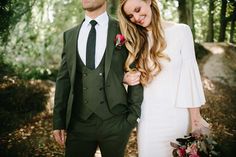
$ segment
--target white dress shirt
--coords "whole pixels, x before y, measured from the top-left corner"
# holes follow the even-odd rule
[[[95,68],[99,65],[103,57],[106,47],[107,40],[108,24],[109,18],[107,12],[104,12],[104,13],[94,19],[94,21],[95,19],[97,23],[95,27],[96,31],[96,39],[95,56]],[[85,15],[85,19],[82,25],[79,33],[78,42],[78,52],[82,61],[86,66],[86,50],[88,35],[90,31],[91,27],[91,24],[89,23],[92,19],[89,17]]]

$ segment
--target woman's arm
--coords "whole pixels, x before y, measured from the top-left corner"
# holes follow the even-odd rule
[[[197,129],[198,129],[201,117],[200,112],[200,108],[198,107],[196,108],[188,108],[190,115],[191,127],[191,131],[193,131]]]

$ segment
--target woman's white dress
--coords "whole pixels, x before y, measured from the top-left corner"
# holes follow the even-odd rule
[[[175,138],[182,137],[188,133],[190,121],[189,113],[187,108],[199,107],[205,103],[205,99],[197,62],[196,61],[194,47],[192,34],[189,26],[182,24],[175,24],[172,26],[165,29],[165,37],[167,44],[165,52],[170,59],[170,61],[164,59],[161,61],[162,67],[162,71],[154,79],[151,83],[144,88],[144,100],[142,105],[141,118],[138,128],[138,147],[139,157],[171,157],[173,148],[170,145],[170,141],[175,142]]]

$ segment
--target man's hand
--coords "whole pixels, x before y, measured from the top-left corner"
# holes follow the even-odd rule
[[[62,146],[66,145],[65,144],[66,136],[65,130],[54,130],[53,133],[54,137],[57,142],[58,143]]]

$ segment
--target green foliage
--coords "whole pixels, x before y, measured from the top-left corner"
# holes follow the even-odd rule
[[[161,3],[162,5],[161,12],[163,19],[170,21],[178,22],[178,13],[177,9],[178,5],[178,2],[174,0],[175,1],[166,0],[162,0]]]
[[[30,11],[32,6],[34,5],[35,0],[23,0],[25,1],[19,0],[1,0],[0,3],[0,40],[4,43],[6,43],[11,30],[13,29],[16,24],[20,21],[22,16],[24,15],[27,16],[27,20],[29,21],[31,17]]]
[[[14,29],[9,36],[9,39],[6,45],[1,47],[1,51],[0,53],[6,55],[5,59],[7,63],[15,67],[16,74],[19,74],[21,78],[31,79],[31,78],[35,79],[39,78],[43,79],[48,77],[51,79],[55,80],[55,70],[59,63],[62,46],[62,32],[69,28],[78,24],[82,20],[83,16],[82,9],[79,1],[59,0],[49,0],[45,1],[37,1],[31,9],[31,17],[29,21],[27,15],[23,15],[20,22],[18,22]]]
[[[62,35],[64,31],[80,23],[84,16],[84,12],[80,0],[46,0],[42,1],[28,0],[20,1],[22,0],[4,0],[0,2],[1,5],[0,10],[1,14],[0,27],[0,35],[3,41],[0,45],[0,61],[8,64],[10,68],[14,67],[16,74],[23,78],[29,79],[33,78],[34,79],[41,78],[45,79],[49,78],[53,80],[55,79],[56,71],[51,69],[57,69],[59,65],[63,42],[62,39]],[[205,1],[199,0],[195,0],[194,10],[195,30],[196,42],[204,42],[207,34],[208,10],[208,3]],[[164,19],[178,22],[178,13],[177,9],[178,5],[178,0],[161,0],[162,4],[163,4],[162,15]],[[215,40],[218,38],[220,23],[219,15],[220,15],[221,0],[216,0],[215,3],[214,16]],[[118,2],[114,0],[108,0],[108,12],[115,15],[116,9]],[[227,17],[232,11],[233,3],[229,3]],[[229,36],[228,31],[225,36]]]
[[[5,59],[3,52],[2,54],[0,50],[0,78],[4,77],[6,75],[10,75],[14,73],[14,67],[13,69],[12,65],[5,63],[4,57]],[[1,82],[1,78],[0,80]]]
[[[50,69],[46,67],[41,67],[37,66],[33,67],[28,67],[28,65],[24,65],[20,64],[20,67],[15,68],[15,72],[18,77],[22,79],[27,79],[25,80],[33,79],[50,80],[54,81],[56,80],[57,72],[58,72],[57,69]]]

